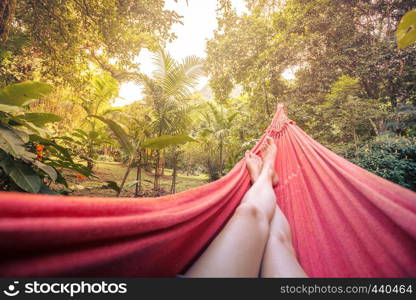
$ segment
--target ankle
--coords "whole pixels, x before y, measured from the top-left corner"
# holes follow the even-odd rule
[[[264,165],[262,169],[261,173],[259,177],[263,178],[263,179],[268,181],[272,181],[274,172],[274,170],[271,166],[267,165]]]

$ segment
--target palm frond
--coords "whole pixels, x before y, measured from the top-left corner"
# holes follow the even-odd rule
[[[177,68],[177,63],[173,57],[167,52],[165,51],[161,48],[155,54],[152,58],[154,63],[157,67],[155,71],[153,73],[155,80],[160,80],[164,78],[175,69]]]
[[[204,74],[202,67],[203,67],[203,60],[195,56],[189,56],[184,59],[181,63],[176,65],[176,67],[172,69],[161,79],[160,84],[163,88],[165,95],[169,96],[173,96],[177,98],[183,99],[189,96],[191,92],[190,90],[196,85],[198,78]]]
[[[239,112],[235,112],[231,114],[232,115],[227,116],[227,121],[228,123],[232,123],[232,122],[235,118],[235,116],[236,118],[238,114],[239,116]]]

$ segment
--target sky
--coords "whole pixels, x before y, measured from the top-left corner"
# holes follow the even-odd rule
[[[173,0],[166,0],[164,8],[176,11],[179,15],[183,16],[182,20],[183,24],[176,24],[172,26],[172,30],[178,38],[171,43],[167,44],[166,49],[176,60],[180,60],[189,55],[195,55],[201,57],[206,57],[205,48],[207,40],[213,37],[213,32],[217,26],[216,15],[216,10],[217,0],[189,0],[187,5],[186,0],[179,0],[176,2]],[[113,106],[121,106],[126,105],[138,100],[142,99],[142,87],[133,82],[126,82],[121,85],[118,98],[114,102]],[[150,76],[154,69],[151,58],[152,54],[144,48],[136,59],[140,64],[140,71]],[[238,13],[246,12],[245,0],[232,0],[233,5],[236,9]],[[207,84],[208,78],[205,77],[200,79],[199,83],[196,88],[197,91]],[[292,79],[292,75],[290,71],[285,71],[282,75],[287,79]]]

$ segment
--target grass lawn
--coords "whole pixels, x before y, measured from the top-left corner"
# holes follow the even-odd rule
[[[120,184],[126,170],[126,167],[117,162],[96,162],[94,168],[94,172],[97,178],[77,179],[74,175],[66,174],[66,178],[70,187],[74,191],[71,195],[78,195],[93,196],[95,195],[112,197],[116,195],[116,191],[104,187],[107,183],[104,181],[114,181]],[[204,174],[201,174],[197,176],[189,176],[179,173],[177,177],[177,183],[176,187],[177,193],[188,189],[206,184],[208,181],[208,175]],[[144,195],[153,196],[153,174],[143,171],[142,172],[142,188]],[[170,169],[165,169],[165,173],[160,182],[162,190],[161,195],[166,194],[170,191],[172,176],[171,178],[172,170]],[[132,169],[126,182],[126,186],[130,183],[136,180],[136,169]],[[135,186],[134,186],[125,191],[123,191],[121,196],[130,197],[134,196]]]

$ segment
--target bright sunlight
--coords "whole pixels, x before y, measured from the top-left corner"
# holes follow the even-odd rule
[[[172,31],[177,37],[175,40],[167,44],[167,50],[172,54],[175,59],[181,59],[189,55],[195,55],[202,57],[206,57],[205,49],[207,40],[211,38],[217,25],[216,16],[216,1],[188,1],[188,4],[184,1],[166,1],[165,6],[166,9],[173,10],[183,16],[182,20],[183,24],[175,24]],[[118,107],[127,105],[143,98],[142,89],[136,82],[126,82],[121,84],[119,96],[115,100],[111,106]],[[140,64],[140,71],[151,77],[154,67],[152,61],[152,54],[144,48],[136,59]],[[241,14],[247,11],[244,0],[232,0],[233,7]],[[208,82],[208,77],[201,77],[197,85],[194,90],[198,91],[206,86]]]
[[[0,276],[7,278],[50,277],[74,277],[75,283],[65,283],[72,293],[62,290],[62,297],[106,294],[114,299],[143,297],[142,286],[116,278],[143,277],[297,277],[302,285],[318,285],[320,294],[341,292],[346,277],[361,277],[374,282],[371,294],[412,294],[412,281],[399,282],[401,277],[416,278],[416,71],[416,19],[415,0],[119,0],[0,0]],[[25,284],[9,281],[3,292],[11,297],[23,292]],[[280,286],[277,278],[272,295],[294,294],[297,286]],[[303,280],[307,277],[341,277],[331,290],[324,281]],[[43,295],[53,291],[46,281],[34,287]],[[168,290],[161,281],[150,295]],[[100,279],[93,283],[76,280],[89,276]],[[399,277],[392,281],[379,281],[385,276]],[[207,289],[189,295],[197,297]]]

